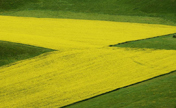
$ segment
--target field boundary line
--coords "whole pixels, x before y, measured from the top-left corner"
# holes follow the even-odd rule
[[[78,101],[64,106],[60,107],[61,108],[65,108],[79,103],[89,100],[93,99],[100,96],[105,95],[112,92],[122,89],[130,87],[134,85],[135,85],[148,81],[153,80],[153,79],[168,75],[176,72],[176,70],[172,70],[174,71],[171,71],[167,73],[156,76],[153,77],[142,81],[131,84],[123,87],[117,88],[113,90],[109,91],[106,92],[92,97]]]

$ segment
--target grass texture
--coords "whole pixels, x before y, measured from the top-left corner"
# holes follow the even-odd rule
[[[52,51],[54,50],[38,47],[37,47],[29,45],[22,44],[9,42],[5,41],[0,41],[0,66],[6,65],[10,63],[13,63],[17,61],[26,59],[36,56],[40,55],[40,54]]]
[[[142,48],[140,49],[145,48],[143,49],[148,48],[153,49],[158,50],[156,49],[163,50],[161,49],[170,50],[176,50],[176,38],[174,38],[172,37],[176,34],[169,34],[169,35],[157,37],[148,39],[134,41],[122,43],[120,43],[116,45],[111,45],[114,46],[118,47],[133,48]]]
[[[60,107],[79,101],[119,88],[139,82],[159,75],[167,73],[175,69],[175,59],[176,50],[157,50],[147,49],[143,50],[139,49],[136,50],[116,47],[110,48],[109,45],[129,41],[153,37],[168,34],[175,33],[176,27],[163,25],[149,24],[126,23],[101,21],[77,20],[65,19],[29,18],[0,16],[1,29],[0,34],[2,40],[32,45],[53,49],[59,51],[50,52],[45,56],[38,56],[32,59],[25,60],[9,67],[6,66],[0,67],[0,106],[5,107]]]
[[[68,0],[17,0],[19,2],[15,2],[16,0],[9,0],[11,4],[7,5],[5,10],[1,9],[0,12],[1,15],[7,15],[35,17],[59,18],[84,19],[104,20],[130,22],[149,23],[170,24],[175,25],[176,19],[176,1],[174,0],[150,0],[152,1],[144,0],[114,0],[108,1],[110,0],[104,0],[103,2],[100,0]],[[22,3],[19,6],[18,3]],[[10,9],[14,7],[14,9]]]
[[[97,1],[91,0],[76,0],[78,1],[72,0],[29,0],[23,0],[21,4],[23,6],[15,7],[15,6],[19,4],[21,0],[7,0],[12,2],[2,2],[1,1],[5,1],[3,0],[0,1],[2,3],[6,4],[11,5],[11,8],[16,8],[31,9],[38,9],[53,10],[72,11],[76,12],[93,13],[113,14],[134,14],[134,13],[138,15],[140,14],[151,13],[174,13],[176,10],[176,1],[172,0],[153,0],[149,1],[145,0],[142,1],[138,0],[122,0],[124,1],[118,0],[114,0],[108,1],[110,0],[104,0],[103,2],[100,0],[95,0]],[[10,7],[9,8],[6,6],[7,9],[9,9]]]

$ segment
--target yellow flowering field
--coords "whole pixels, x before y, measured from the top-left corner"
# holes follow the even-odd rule
[[[114,89],[122,87],[160,75],[175,70],[176,56],[176,51],[172,50],[160,50],[144,49],[146,50],[138,49],[114,48],[107,47],[108,45],[115,44],[122,42],[147,38],[168,34],[176,32],[176,27],[172,26],[148,24],[127,23],[119,22],[95,21],[84,20],[64,19],[31,18],[3,16],[0,16],[0,40],[22,43],[54,49],[58,50],[57,51],[46,53],[36,57],[26,60],[19,61],[13,65],[0,67],[0,107],[5,108],[29,108],[27,107],[35,108],[49,108],[60,107],[66,105],[88,98],[101,94]]]

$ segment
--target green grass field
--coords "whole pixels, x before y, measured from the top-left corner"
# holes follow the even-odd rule
[[[120,47],[135,48],[142,48],[140,49],[148,48],[157,50],[158,49],[172,50],[176,50],[176,38],[173,38],[173,35],[175,34],[169,34],[171,35],[162,36],[154,38],[147,39],[134,41],[129,42],[125,43],[122,43],[115,45],[112,46]]]
[[[68,0],[14,0],[7,0],[12,2],[8,5],[4,3],[3,8],[0,5],[0,14],[3,15],[8,15],[28,17],[33,17],[62,18],[86,19],[95,20],[101,20],[129,22],[148,23],[164,24],[171,25],[176,25],[176,12],[175,14],[176,8],[176,1],[172,0],[150,0],[152,1],[144,0],[112,0],[104,0],[103,2],[100,0]],[[14,1],[19,1],[17,2]]]
[[[61,18],[80,19],[99,20],[140,23],[172,25],[176,26],[176,0],[150,0],[152,1],[144,0],[81,0],[35,0],[25,0],[22,2],[16,2],[12,0],[8,0],[8,2],[2,3],[3,0],[0,0],[0,15],[18,16],[27,17],[50,18]],[[118,108],[122,107],[129,108],[175,108],[176,106],[176,88],[175,84],[176,80],[176,72],[172,72],[172,73],[165,75],[133,85],[112,91],[96,97],[74,104],[73,104],[66,107],[81,108],[105,108],[109,107],[114,108]],[[54,50],[32,46],[15,43],[0,41],[0,66],[15,62],[21,60],[30,58],[41,54],[47,52]],[[115,45],[115,47],[140,48],[165,49],[170,50],[176,50],[176,38],[172,38],[172,35],[166,36],[126,43],[125,44]],[[11,1],[11,4],[7,3]]]
[[[26,59],[36,56],[40,55],[40,54],[52,51],[55,51],[51,49],[47,49],[45,48],[39,47],[28,45],[17,43],[10,42],[4,41],[0,41],[0,66],[6,65],[10,63],[13,63],[17,61]]]

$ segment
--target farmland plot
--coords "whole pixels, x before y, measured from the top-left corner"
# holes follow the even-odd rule
[[[37,57],[30,59],[17,62],[16,65],[0,67],[0,104],[3,108],[20,107],[60,107],[66,105],[88,98],[92,97],[111,90],[135,83],[162,74],[175,70],[176,56],[175,58],[176,51],[172,50],[155,50],[147,49],[143,50],[139,49],[109,48],[108,45],[128,41],[152,37],[168,34],[176,32],[176,27],[150,24],[124,23],[117,22],[95,21],[64,19],[45,19],[14,17],[0,16],[0,39],[2,40],[34,45],[54,49],[58,51],[46,53]]]

